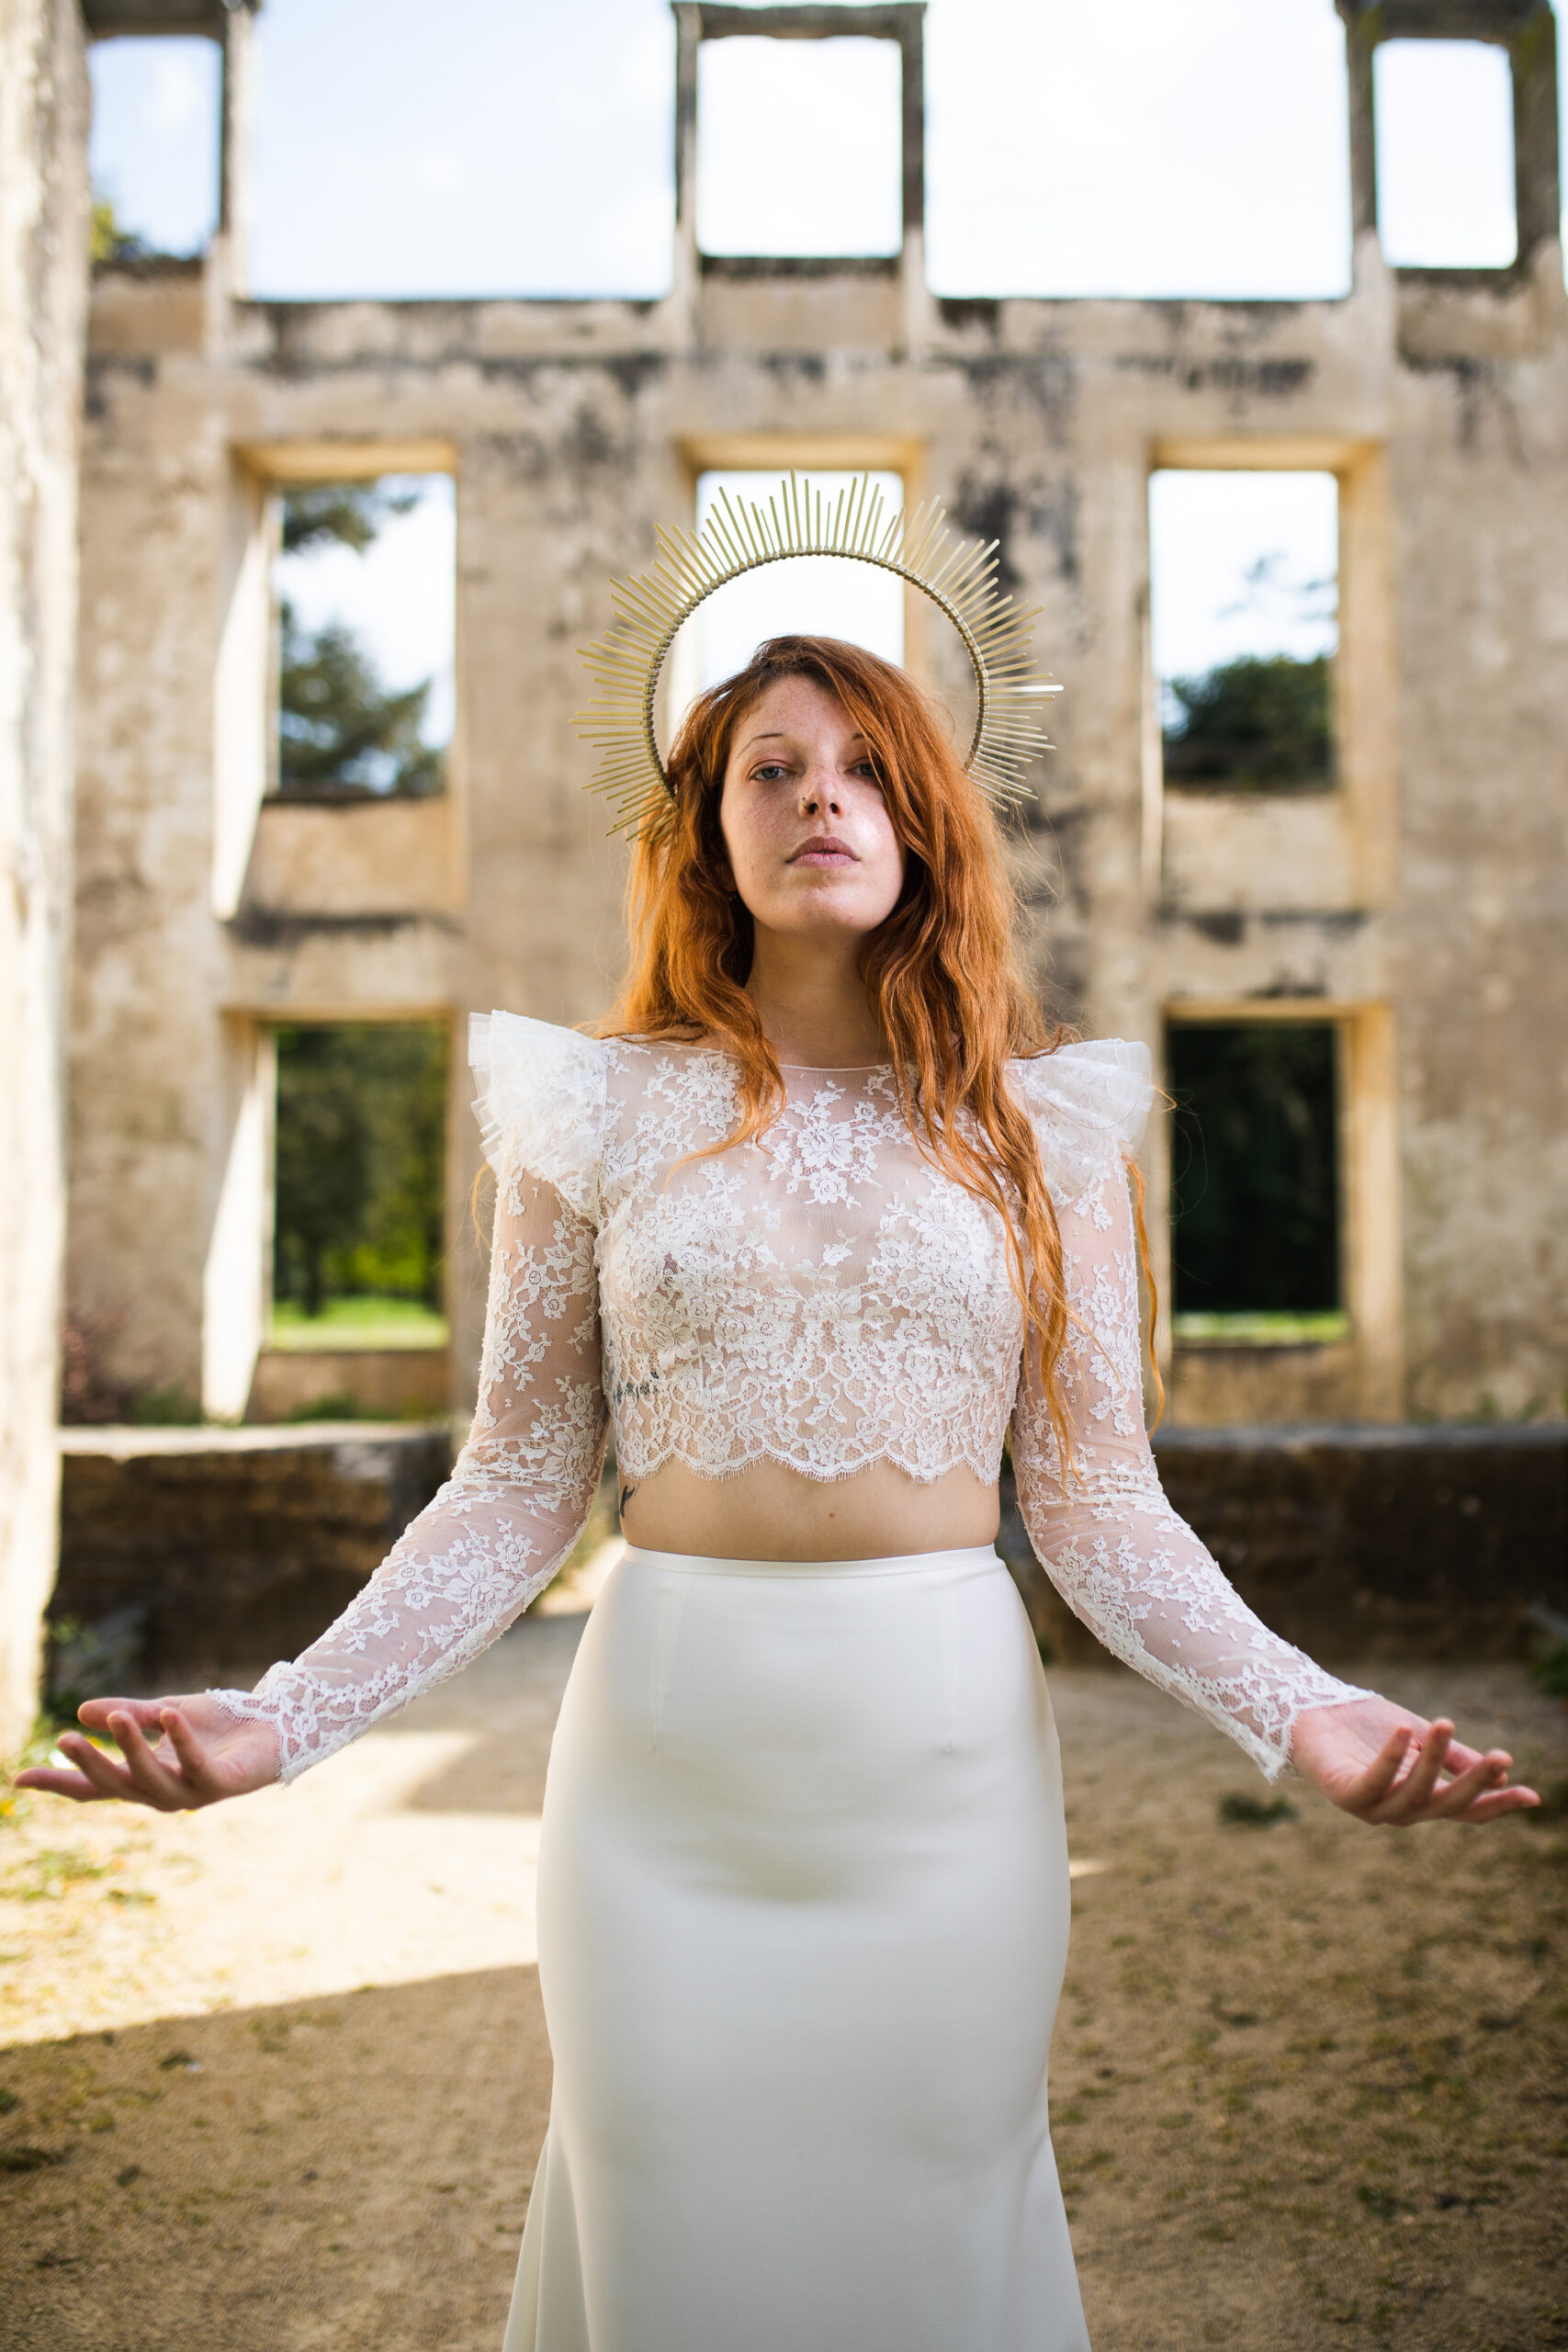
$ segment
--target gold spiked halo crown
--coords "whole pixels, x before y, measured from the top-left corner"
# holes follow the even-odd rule
[[[700,529],[658,528],[656,563],[637,578],[611,583],[615,618],[605,638],[581,650],[596,691],[574,722],[602,753],[590,788],[604,795],[617,813],[612,831],[656,833],[673,808],[673,791],[657,744],[653,713],[660,669],[679,629],[698,607],[730,581],[769,564],[799,556],[835,556],[876,566],[920,591],[942,610],[961,638],[974,670],[977,701],[974,733],[963,765],[990,804],[1004,808],[1032,796],[1021,774],[1030,758],[1050,746],[1038,716],[1040,698],[1062,689],[1032,670],[1028,636],[1040,607],[1020,612],[998,591],[998,542],[978,548],[954,538],[937,503],[925,502],[910,514],[886,514],[882,494],[863,474],[831,501],[792,471],[764,503],[721,491]]]

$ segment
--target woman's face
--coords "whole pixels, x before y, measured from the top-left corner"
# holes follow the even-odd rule
[[[738,726],[723,781],[719,819],[735,888],[761,929],[799,936],[826,932],[867,935],[884,922],[898,902],[904,876],[904,854],[873,771],[867,745],[839,702],[815,681],[795,676],[771,685]]]

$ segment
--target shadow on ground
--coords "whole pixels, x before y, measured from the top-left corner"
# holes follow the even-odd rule
[[[1369,1832],[1287,1781],[1283,1808],[1224,1740],[1120,1669],[1054,1671],[1077,1880],[1071,1959],[1053,2056],[1054,2130],[1096,2352],[1552,2352],[1568,2339],[1568,1724],[1517,1668],[1425,1668],[1380,1673],[1393,1695],[1427,1714],[1449,1708],[1478,1744],[1504,1737],[1556,1803],[1543,1818],[1483,1831]],[[534,1969],[510,1966],[37,2041],[0,2054],[0,2341],[20,2352],[498,2352],[532,2169],[547,2120],[549,2063]],[[403,1901],[421,1894],[433,1812],[489,1803],[485,1838],[510,1838],[505,1815],[534,1808],[570,1634],[521,1635],[406,1718],[411,1726],[478,1736],[483,1747],[357,1815],[355,1838],[384,1834]],[[50,1908],[61,1965],[87,1966],[123,1914],[95,1881]],[[476,1934],[484,1912],[473,1907],[445,1934]],[[174,1893],[164,1909],[124,1915],[174,1925]],[[259,1838],[265,1814],[232,1816]]]
[[[534,1970],[484,1972],[270,2008],[213,2015],[12,2050],[1,2057],[0,2299],[6,2352],[496,2352],[504,2323],[531,2177],[548,2108],[549,2062]]]

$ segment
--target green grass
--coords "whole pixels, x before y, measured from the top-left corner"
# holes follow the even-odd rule
[[[311,1318],[295,1301],[276,1301],[274,1306],[267,1343],[273,1349],[300,1351],[444,1348],[450,1342],[447,1320],[417,1301],[364,1295],[329,1299],[320,1316]]]
[[[1315,1312],[1178,1312],[1172,1318],[1172,1336],[1179,1345],[1251,1347],[1278,1347],[1332,1344],[1350,1338],[1350,1317],[1342,1309]]]

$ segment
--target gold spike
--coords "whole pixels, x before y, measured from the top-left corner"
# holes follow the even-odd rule
[[[722,490],[698,531],[662,526],[655,532],[656,560],[641,576],[612,583],[613,623],[605,637],[581,650],[596,693],[575,722],[603,753],[593,785],[618,812],[615,828],[652,838],[669,828],[672,805],[652,725],[654,692],[661,662],[683,622],[716,591],[745,572],[797,554],[827,554],[868,563],[897,575],[939,605],[964,642],[976,677],[978,711],[965,767],[981,793],[1000,807],[1030,797],[1021,771],[1048,742],[1040,722],[1039,700],[1061,688],[1032,674],[1028,639],[1040,609],[1022,609],[997,588],[997,543],[977,546],[954,537],[935,500],[887,515],[882,492],[863,474],[838,491],[829,514],[820,488],[792,469],[764,503]]]

